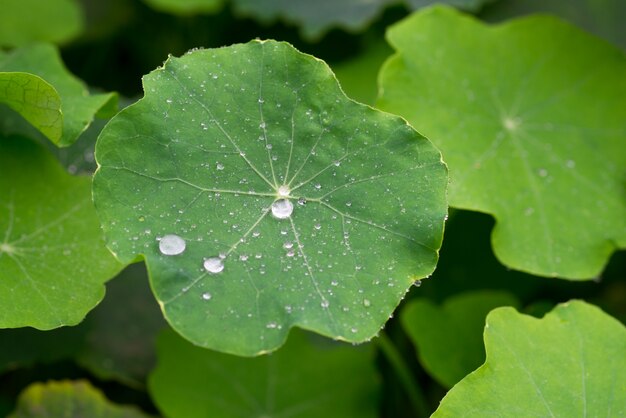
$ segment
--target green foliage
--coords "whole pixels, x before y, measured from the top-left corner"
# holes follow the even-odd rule
[[[110,403],[100,391],[94,388],[87,381],[62,381],[56,382],[52,381],[45,384],[36,383],[28,387],[20,396],[16,411],[7,418],[42,418],[53,417],[76,418],[148,418],[145,414],[132,407],[120,406]]]
[[[41,329],[49,329],[80,322],[88,311],[102,299],[104,292],[103,283],[121,270],[121,266],[105,248],[91,198],[89,178],[76,178],[69,176],[47,152],[27,139],[18,137],[0,137],[0,229],[3,233],[0,249],[0,327],[7,328],[30,326]]]
[[[370,339],[381,327],[413,282],[430,274],[435,266],[446,212],[445,197],[446,173],[438,152],[403,121],[348,100],[326,65],[283,44],[269,41],[190,53],[183,58],[167,60],[163,69],[144,77],[145,97],[113,119],[100,136],[97,148],[99,169],[94,178],[94,198],[111,250],[126,263],[142,253],[146,260],[155,294],[172,326],[196,344],[236,354],[253,355],[277,349],[291,327],[298,326],[350,342]],[[167,255],[159,248],[170,234],[182,237],[187,244],[183,254]],[[226,332],[236,325],[239,333]]]
[[[414,15],[393,27],[388,33],[389,41],[398,52],[389,60],[381,73],[382,94],[378,104],[384,109],[401,114],[439,147],[450,169],[450,204],[455,207],[491,213],[498,221],[492,237],[494,252],[505,265],[534,274],[579,279],[590,279],[598,276],[615,248],[626,248],[626,203],[622,193],[626,152],[624,146],[626,111],[626,59],[624,53],[565,23],[549,17],[526,18],[492,28],[448,8],[433,8]]]
[[[510,306],[517,307],[519,304],[515,297],[505,292],[482,291],[463,294],[447,299],[440,308],[427,299],[416,299],[405,306],[401,316],[403,326],[418,351],[420,361],[426,370],[441,384],[448,389],[453,386],[461,379],[482,364],[484,360],[484,351],[481,336],[487,314],[493,309],[500,306]]]
[[[0,416],[21,417],[360,417],[420,418],[430,416],[625,416],[625,359],[626,279],[626,194],[626,53],[570,24],[624,47],[625,7],[621,0],[327,0],[321,1],[179,0],[0,0],[0,329]],[[502,21],[537,11],[553,14]],[[504,305],[513,306],[542,319],[527,317]]]
[[[89,95],[84,83],[69,73],[63,64],[56,48],[46,44],[36,44],[15,50],[0,58],[0,87],[7,83],[6,87],[0,89],[0,101],[6,102],[58,146],[67,146],[73,143],[92,121],[96,114],[102,117],[111,117],[117,111],[117,97],[114,93]],[[5,116],[9,121],[5,119],[2,124],[10,127],[4,131],[12,133],[10,116]]]
[[[371,344],[357,348],[322,340],[301,331],[293,331],[284,347],[276,353],[256,358],[243,358],[195,347],[170,331],[162,334],[158,342],[159,364],[150,377],[150,391],[162,411],[170,418],[200,418],[210,416],[217,418],[288,416],[311,418],[326,416],[369,418],[376,416],[378,378],[372,362],[373,352]]]
[[[433,417],[496,417],[551,416],[567,417],[582,416],[624,416],[626,412],[626,399],[622,394],[626,393],[626,327],[597,308],[580,301],[573,301],[558,306],[541,320],[517,313],[513,308],[498,308],[488,315],[484,334],[487,359],[484,365],[469,375],[448,392]]]
[[[72,0],[0,0],[0,42],[0,47],[12,47],[26,45],[33,42],[42,41],[58,43],[65,42],[77,36],[82,30],[84,25],[81,11],[76,1]]]

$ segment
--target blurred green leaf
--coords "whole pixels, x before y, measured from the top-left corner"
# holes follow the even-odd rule
[[[213,13],[219,11],[223,5],[223,0],[142,0],[155,9],[161,11],[176,14],[187,15],[201,13]]]
[[[290,328],[297,326],[351,342],[366,341],[378,332],[413,282],[430,274],[435,266],[447,207],[445,203],[446,171],[437,149],[400,119],[347,99],[326,64],[283,43],[254,41],[247,44],[211,50],[199,50],[180,58],[170,58],[163,67],[144,77],[146,96],[111,120],[98,139],[96,154],[100,167],[94,178],[94,198],[111,250],[128,263],[140,254],[145,257],[153,289],[171,326],[195,344],[240,355],[255,355],[276,349],[283,343]]]
[[[42,41],[56,43],[62,43],[74,38],[82,32],[84,23],[81,11],[75,0],[0,0],[0,47],[11,47],[22,46],[33,42]]]
[[[86,381],[52,381],[45,383],[35,383],[31,385],[19,396],[17,409],[7,418],[133,418],[148,418],[145,414],[133,407],[116,405],[107,400],[101,392]]]
[[[158,341],[158,366],[150,377],[149,384],[150,393],[164,415],[171,418],[192,418],[279,417],[318,418],[323,416],[349,418],[373,418],[377,416],[377,407],[379,384],[373,361],[372,345],[357,347],[325,341],[295,329],[282,349],[274,353],[256,358],[242,358],[210,351],[192,345],[171,331],[163,332]]]
[[[484,362],[485,355],[482,340],[482,332],[487,314],[493,309],[500,306],[509,306],[518,307],[519,303],[513,295],[505,292],[485,291],[475,291],[451,297],[440,307],[426,299],[422,298],[412,301],[402,310],[401,317],[403,326],[418,351],[420,364],[441,384],[448,389]]]
[[[490,27],[448,8],[436,7],[415,14],[390,29],[387,36],[398,53],[387,62],[381,73],[380,107],[405,117],[440,148],[450,168],[450,204],[456,207],[490,213],[498,220],[492,238],[494,253],[505,265],[535,274],[573,279],[591,279],[599,274],[613,252],[626,246],[626,200],[623,193],[624,168],[626,164],[626,123],[626,58],[623,52],[557,19],[543,16],[517,20],[507,24]]]
[[[618,417],[626,415],[626,359],[626,327],[597,308],[581,301],[573,301],[558,306],[541,320],[520,314],[512,308],[498,308],[488,315],[484,334],[487,357],[485,364],[464,379],[447,393],[433,417],[510,417],[551,416],[555,417],[602,416],[613,416]]]
[[[406,0],[410,8],[414,10],[438,4],[443,4],[457,8],[463,10],[473,12],[477,12],[486,4],[492,3],[498,0]],[[508,2],[508,0],[505,0],[504,3]]]
[[[0,59],[0,102],[10,100],[9,105],[32,123],[53,142],[59,146],[67,146],[74,142],[89,125],[95,116],[110,117],[117,111],[117,95],[113,93],[89,95],[86,87],[83,82],[68,72],[63,64],[56,48],[46,44],[36,44],[14,50]],[[21,86],[22,101],[17,101],[15,96],[20,93]],[[11,125],[5,120],[3,124],[5,129]],[[38,114],[34,109],[41,109]],[[53,93],[58,91],[58,97]]]
[[[78,323],[102,298],[104,293],[104,282],[114,276],[122,267],[104,246],[97,217],[91,201],[90,179],[69,176],[45,150],[24,138],[18,137],[5,138],[0,136],[0,236],[2,240],[0,244],[0,328],[10,328],[30,326],[40,329],[49,329]]]

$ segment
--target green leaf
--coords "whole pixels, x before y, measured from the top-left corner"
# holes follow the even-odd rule
[[[0,240],[0,328],[10,328],[30,326],[40,329],[47,329],[79,323],[86,313],[102,299],[104,292],[103,283],[117,273],[122,268],[104,246],[96,214],[91,202],[90,179],[73,177],[64,172],[52,156],[38,146],[23,137],[0,138]]]
[[[592,305],[579,301],[573,301],[558,306],[541,320],[517,313],[513,308],[498,308],[488,315],[484,335],[487,358],[486,363],[451,389],[442,401],[433,417],[510,417],[551,416],[555,417],[604,416],[618,417],[626,415],[626,359],[626,330],[622,324]]]
[[[539,13],[550,13],[569,21],[609,41],[626,50],[626,32],[624,28],[624,16],[626,16],[626,2],[619,0],[507,0],[498,2],[484,10],[480,17],[489,21],[501,21],[528,14]]]
[[[102,117],[111,117],[117,110],[117,96],[113,93],[89,95],[86,87],[81,81],[67,71],[55,47],[45,44],[37,44],[17,49],[0,58],[0,101],[12,100],[16,102],[15,96],[20,92],[15,87],[2,89],[3,81],[9,78],[13,80],[10,86],[21,85],[25,94],[20,105],[25,108],[22,112],[16,106],[11,106],[36,127],[53,142],[59,146],[67,146],[74,142],[92,121],[95,115]],[[53,89],[40,87],[41,83],[31,85],[35,75],[40,77]],[[58,106],[58,98],[51,93],[54,89],[60,97],[60,110]],[[28,79],[29,83],[25,81],[26,74],[21,73],[29,73],[33,75]],[[32,108],[41,108],[41,113],[35,113]],[[36,124],[31,119],[36,120]]]
[[[363,29],[382,12],[385,7],[397,0],[319,0],[315,1],[303,0],[234,0],[233,5],[236,12],[246,16],[251,16],[262,21],[271,22],[279,18],[299,26],[301,30],[302,36],[311,40],[316,40],[332,28],[337,27],[353,32],[359,31]]]
[[[479,10],[486,4],[492,3],[498,0],[406,0],[408,4],[411,9],[415,10],[430,6],[437,4],[444,4],[460,9],[472,12],[475,12]],[[503,3],[509,2],[508,0]]]
[[[416,299],[405,307],[401,315],[403,327],[418,350],[420,363],[442,386],[449,388],[483,363],[485,356],[481,336],[487,314],[493,309],[500,306],[512,306],[516,307],[520,304],[515,297],[506,292],[488,291],[475,291],[451,297],[440,307],[426,299]]]
[[[202,13],[213,13],[218,11],[222,8],[223,0],[143,0],[153,8],[160,11],[176,14],[183,15]]]
[[[22,72],[0,72],[0,103],[4,103],[20,115],[47,137],[54,142],[59,142],[62,136],[63,118],[61,111],[61,99],[54,87],[38,76]]]
[[[7,418],[45,418],[52,417],[75,418],[147,418],[147,416],[134,407],[116,405],[107,400],[101,391],[95,388],[88,381],[51,381],[46,383],[35,383],[27,387],[20,395],[16,410]]]
[[[75,0],[0,0],[0,43],[0,47],[13,47],[25,45],[37,41],[42,41],[56,43],[63,43],[77,36],[83,29],[83,20],[81,10]]]
[[[446,170],[436,149],[400,119],[347,99],[326,64],[283,43],[254,41],[247,44],[212,50],[199,50],[180,58],[170,58],[163,67],[144,77],[145,97],[113,118],[99,137],[95,155],[100,166],[94,177],[94,198],[110,249],[126,263],[141,255],[146,259],[153,290],[171,326],[195,344],[240,355],[254,355],[276,349],[284,340],[294,325],[336,338],[354,342],[366,341],[378,332],[413,282],[430,274],[436,263],[445,213]],[[167,255],[159,249],[176,242],[164,237],[173,235],[183,238],[187,245],[182,254]],[[279,218],[281,210],[292,209],[291,217]]]
[[[280,351],[267,356],[252,358],[243,358],[214,352],[193,346],[169,330],[161,335],[157,343],[158,365],[149,378],[149,388],[152,398],[165,416],[175,418],[280,417],[317,418],[321,416],[371,418],[377,417],[377,404],[379,389],[378,377],[374,366],[372,346],[354,347],[317,339],[301,331],[291,333],[288,341]]]
[[[626,126],[626,58],[623,52],[557,19],[545,16],[531,17],[492,27],[450,9],[441,7],[415,14],[390,29],[388,39],[398,52],[382,69],[380,108],[401,114],[440,148],[450,168],[450,204],[456,207],[490,213],[498,220],[492,238],[495,255],[507,266],[540,275],[579,279],[597,277],[615,248],[626,248],[626,201],[623,194]]]

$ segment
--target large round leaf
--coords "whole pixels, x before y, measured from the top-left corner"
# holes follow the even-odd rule
[[[513,308],[498,308],[488,315],[484,333],[486,356],[486,363],[453,387],[442,401],[433,417],[502,417],[626,417],[626,329],[620,322],[593,306],[580,301],[573,301],[558,306],[541,320],[517,313]]]
[[[498,26],[487,26],[450,8],[439,7],[413,15],[388,31],[388,38],[398,53],[386,63],[381,74],[380,107],[405,116],[416,128],[439,146],[450,169],[450,205],[490,213],[498,220],[492,239],[495,254],[505,265],[539,275],[583,279],[597,277],[615,248],[626,248],[626,201],[623,190],[626,161],[626,58],[623,52],[557,19],[545,16],[525,18]]]
[[[198,345],[250,356],[274,349],[283,342],[290,327],[297,325],[332,337],[357,342],[371,338],[380,329],[414,280],[430,275],[436,263],[445,213],[446,170],[436,149],[400,119],[347,99],[326,64],[283,43],[254,41],[248,44],[212,50],[199,50],[180,58],[170,58],[163,67],[144,77],[145,97],[116,116],[100,135],[95,155],[100,166],[94,178],[94,197],[110,248],[122,260],[129,261],[142,254],[146,259],[154,292],[173,328]]]
[[[91,199],[89,178],[71,177],[44,149],[21,137],[4,138],[0,135],[0,328],[11,328],[29,326],[41,329],[48,329],[80,322],[88,311],[100,301],[104,294],[104,282],[115,275],[122,267],[105,247],[95,211]]]

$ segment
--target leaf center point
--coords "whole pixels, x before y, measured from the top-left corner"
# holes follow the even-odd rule
[[[288,186],[286,185],[281,185],[277,190],[277,192],[278,196],[284,198],[289,196],[290,192],[290,190]]]

